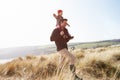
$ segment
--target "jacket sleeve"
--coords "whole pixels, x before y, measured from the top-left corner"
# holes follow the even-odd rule
[[[55,31],[54,29],[50,37],[50,41],[58,41],[60,38],[61,37],[59,32],[56,28]]]

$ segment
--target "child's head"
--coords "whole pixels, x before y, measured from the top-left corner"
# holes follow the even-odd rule
[[[58,15],[62,15],[63,13],[63,11],[61,10],[56,11],[58,12]]]

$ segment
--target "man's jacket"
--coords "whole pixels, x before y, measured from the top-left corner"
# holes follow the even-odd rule
[[[62,30],[59,28],[55,28],[52,33],[50,37],[51,42],[52,41],[56,41],[55,42],[57,48],[57,52],[58,51],[62,49],[67,48],[68,50],[67,43],[68,41],[74,37],[69,36],[71,35],[69,34],[67,29],[66,28],[63,30]],[[61,31],[64,31],[64,35],[62,37],[60,34]]]

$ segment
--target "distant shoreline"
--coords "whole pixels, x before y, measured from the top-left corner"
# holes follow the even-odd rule
[[[13,60],[14,59],[0,59],[0,64],[4,64]]]

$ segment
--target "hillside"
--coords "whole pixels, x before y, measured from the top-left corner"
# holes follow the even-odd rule
[[[18,47],[8,48],[4,48],[0,49],[0,59],[9,59],[19,57],[23,57],[27,55],[36,55],[49,54],[57,52],[56,51],[56,49],[55,44],[50,44],[52,45],[48,45],[38,46],[40,45],[36,46],[28,46]],[[74,48],[75,49],[80,48],[84,49],[91,48],[104,47],[104,46],[108,47],[106,46],[116,45],[120,45],[120,39],[115,39],[111,40],[106,40],[102,41],[90,42],[86,42],[82,43],[84,42],[79,43],[81,42],[71,43],[67,44],[69,45],[69,49]]]
[[[73,78],[68,66],[68,63],[66,62],[64,63],[65,67],[64,65],[62,72],[61,71],[60,75],[57,75],[58,67],[58,59],[59,54],[57,53],[50,54],[46,55],[45,54],[43,55],[37,56],[33,55],[22,57],[17,58],[12,61],[5,64],[1,64],[0,67],[0,80],[73,80]],[[80,46],[71,51],[74,56],[76,56],[77,60],[76,65],[75,63],[77,70],[76,74],[84,79],[82,80],[120,80],[120,46],[118,45],[111,45],[109,46],[93,48],[80,48]]]
[[[83,49],[92,48],[105,47],[113,45],[120,45],[120,39],[114,39],[110,40],[106,40],[93,42],[89,42],[79,43],[74,44],[76,45],[72,44],[75,46],[77,47],[75,48],[82,48]]]

